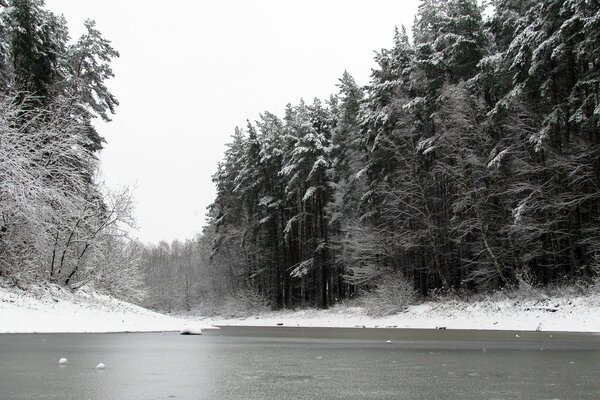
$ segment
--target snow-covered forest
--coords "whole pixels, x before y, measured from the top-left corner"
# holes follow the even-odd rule
[[[104,84],[113,74],[109,62],[119,54],[96,28],[93,20],[84,21],[86,32],[74,41],[69,36],[65,19],[45,9],[43,0],[0,0],[0,276],[18,285],[32,281],[51,282],[74,288],[90,282],[122,297],[139,297],[143,292],[139,270],[141,249],[137,244],[123,240],[126,226],[132,223],[132,204],[130,191],[126,189],[116,191],[103,188],[95,180],[98,166],[97,154],[105,141],[94,128],[93,121],[96,117],[108,121],[119,103]]]
[[[281,110],[266,111],[236,129],[213,178],[217,193],[202,234],[183,242],[143,245],[125,237],[132,220],[132,195],[128,189],[114,191],[101,187],[96,176],[103,139],[94,128],[94,118],[109,121],[119,103],[105,84],[113,75],[110,61],[120,55],[89,20],[85,22],[86,33],[76,40],[69,37],[65,19],[45,9],[43,0],[0,0],[0,277],[14,282],[43,281],[76,288],[89,283],[112,294],[161,310],[191,310],[203,302],[261,308],[325,307],[366,292],[388,302],[449,291],[483,292],[526,285],[549,285],[591,281],[600,273],[600,3],[587,0],[493,0],[482,5],[476,0],[422,0],[410,35],[404,27],[393,29],[393,47],[376,51],[370,83],[360,86],[347,71],[338,80],[338,91],[326,99],[298,100]]]
[[[474,0],[422,0],[410,37],[404,28],[395,29],[392,48],[377,51],[370,83],[360,87],[347,72],[339,80],[339,91],[327,99],[295,102],[283,110],[266,111],[236,130],[213,179],[218,191],[202,236],[191,241],[147,249],[146,276],[154,293],[171,291],[181,308],[206,296],[234,296],[242,289],[266,296],[272,307],[316,306],[324,308],[363,289],[408,284],[423,295],[440,290],[484,291],[518,286],[520,282],[543,285],[582,281],[597,275],[600,244],[600,4],[585,0],[496,0],[484,8]]]

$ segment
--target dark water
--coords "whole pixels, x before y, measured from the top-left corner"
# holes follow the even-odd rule
[[[543,350],[537,348],[516,348],[509,344],[503,348],[457,348],[452,342],[418,346],[380,341],[363,342],[319,339],[253,338],[207,336],[181,336],[173,333],[153,334],[72,334],[0,335],[0,399],[122,400],[133,399],[419,399],[593,399],[600,400],[600,350],[596,347]],[[58,366],[58,360],[61,356],[69,359],[66,367]],[[94,368],[100,362],[106,364],[107,369],[99,371]]]

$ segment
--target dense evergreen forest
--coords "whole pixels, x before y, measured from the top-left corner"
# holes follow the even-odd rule
[[[96,181],[97,155],[104,141],[92,124],[95,117],[108,121],[119,103],[104,84],[113,74],[109,62],[119,54],[96,28],[94,21],[85,20],[85,33],[75,41],[70,39],[65,19],[45,9],[43,0],[1,0],[0,5],[0,277],[19,285],[23,282],[48,281],[74,288],[90,282],[124,298],[138,298],[143,291],[139,270],[142,250],[137,243],[124,240],[125,226],[131,223],[132,209],[131,195],[128,189],[113,191],[103,189]]]
[[[287,105],[282,117],[267,111],[236,130],[213,179],[218,191],[203,235],[195,240],[149,249],[148,265],[169,265],[188,270],[195,280],[174,281],[172,288],[187,308],[190,297],[252,289],[269,299],[272,307],[326,306],[353,295],[358,289],[373,287],[385,276],[401,276],[424,296],[434,290],[478,291],[512,287],[523,281],[544,285],[591,277],[597,270],[600,241],[600,3],[587,0],[495,0],[484,9],[476,0],[422,0],[409,38],[404,28],[395,29],[392,48],[377,52],[369,85],[360,87],[347,72],[339,79],[339,92],[326,99]],[[148,274],[156,280],[158,272]]]

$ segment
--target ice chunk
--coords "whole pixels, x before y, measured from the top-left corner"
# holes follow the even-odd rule
[[[68,361],[67,358],[60,358],[58,362],[60,366],[61,365],[66,365]]]
[[[99,363],[96,367],[96,369],[101,370],[105,369],[106,368],[105,364],[101,363]]]

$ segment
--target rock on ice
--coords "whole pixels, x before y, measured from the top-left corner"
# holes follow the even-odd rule
[[[66,358],[60,358],[58,362],[60,366],[61,365],[66,365],[68,361]]]
[[[96,369],[101,370],[105,369],[106,368],[105,364],[101,363],[99,363],[96,367]]]

